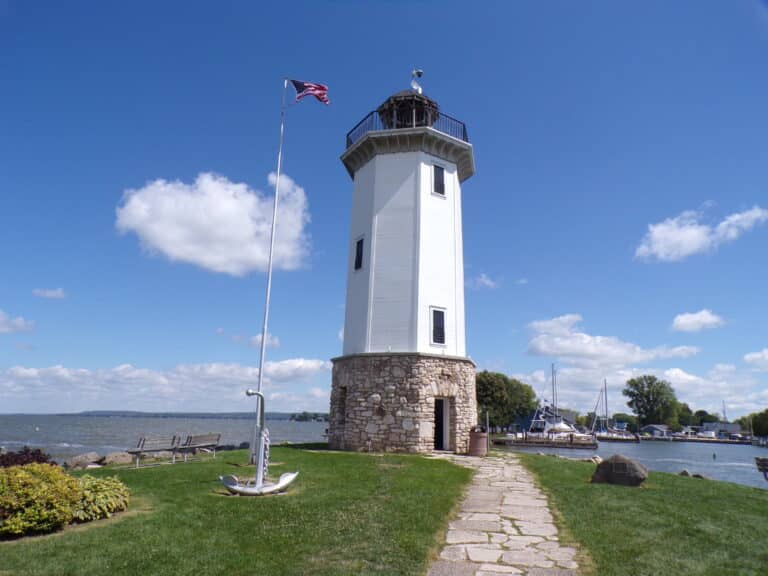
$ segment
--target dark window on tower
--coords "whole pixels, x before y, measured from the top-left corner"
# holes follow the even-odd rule
[[[361,238],[357,240],[356,245],[354,267],[355,270],[358,270],[362,268],[363,260],[363,250],[364,240],[365,239]]]
[[[445,344],[445,311],[440,309],[432,309],[432,343],[437,344]]]
[[[445,190],[444,167],[437,165],[433,165],[433,171],[434,193],[444,196],[445,194]]]

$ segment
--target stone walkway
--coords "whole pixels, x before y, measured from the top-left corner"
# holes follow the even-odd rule
[[[535,485],[532,477],[513,454],[501,457],[478,458],[452,455],[439,456],[476,470],[473,481],[462,502],[459,514],[450,524],[440,558],[431,565],[428,576],[500,576],[507,574],[534,576],[577,576],[578,566],[575,560],[576,548],[561,545],[545,496]]]

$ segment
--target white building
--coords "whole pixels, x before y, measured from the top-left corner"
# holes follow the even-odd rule
[[[435,102],[411,89],[389,97],[378,109],[364,118],[347,136],[347,148],[341,158],[353,181],[343,356],[334,360],[329,441],[336,448],[423,451],[436,448],[465,451],[469,428],[476,422],[474,364],[466,357],[461,183],[474,173],[473,153],[464,124],[440,112]]]

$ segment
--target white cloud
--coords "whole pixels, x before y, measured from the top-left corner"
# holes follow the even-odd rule
[[[544,371],[542,370],[536,370],[530,373],[517,373],[511,374],[511,377],[530,385],[536,390],[540,389],[545,383],[549,381]]]
[[[11,317],[2,310],[0,310],[0,334],[30,331],[34,330],[34,321],[27,320],[20,316],[13,318]]]
[[[330,398],[329,391],[321,388],[314,387],[309,390],[310,396],[321,399],[325,399]]]
[[[343,342],[344,340],[344,327],[342,326],[339,330],[337,334],[337,337],[340,342]]]
[[[736,370],[732,365],[716,364],[705,377],[687,372],[679,368],[672,368],[657,374],[671,383],[679,400],[688,403],[693,410],[703,409],[712,412],[721,413],[724,400],[728,417],[733,420],[741,415],[764,409],[768,395],[765,388],[748,372]]]
[[[553,357],[572,364],[607,366],[622,366],[642,363],[661,358],[685,358],[699,353],[697,348],[689,346],[668,347],[664,346],[647,349],[611,336],[595,336],[577,331],[576,326],[583,319],[577,314],[568,314],[553,319],[533,322],[529,326],[535,334],[529,342],[529,352],[536,355]]]
[[[717,363],[713,368],[711,372],[714,376],[730,374],[736,371],[736,366],[732,365],[733,364]]]
[[[247,341],[248,345],[254,348],[260,348],[262,339],[262,335],[260,334],[247,338],[240,334],[233,334],[228,337],[234,343],[239,344]],[[280,339],[271,333],[267,333],[267,347],[276,348],[280,346]],[[222,336],[226,333],[223,328],[216,328],[216,335]]]
[[[63,299],[67,296],[62,288],[50,289],[38,289],[40,288],[32,290],[33,295],[43,298],[50,299]]]
[[[659,371],[653,368],[636,366],[656,360],[674,358],[686,358],[696,354],[699,349],[689,346],[644,348],[636,344],[624,341],[612,336],[597,336],[580,331],[579,327],[582,317],[577,314],[568,314],[528,324],[532,334],[528,347],[531,354],[550,357],[558,361],[558,401],[561,406],[579,410],[583,413],[593,410],[604,379],[608,381],[609,399],[609,409],[613,412],[629,412],[621,392],[627,380],[645,373],[655,374]],[[551,399],[550,375],[540,370],[529,374],[514,374],[515,377],[531,384],[539,397]]]
[[[743,212],[731,214],[715,226],[701,223],[702,213],[694,211],[686,211],[675,217],[648,226],[648,231],[635,252],[635,257],[643,259],[655,259],[670,262],[682,260],[692,255],[713,250],[722,244],[736,240],[740,236],[754,227],[768,221],[768,210],[756,206]]]
[[[567,314],[547,320],[540,320],[529,323],[529,327],[534,333],[539,334],[562,335],[566,335],[572,332],[574,328],[583,318],[577,314]]]
[[[665,359],[690,357],[699,351],[691,346],[645,348],[610,336],[595,336],[580,331],[578,327],[583,318],[577,314],[567,314],[555,318],[533,322],[529,326],[532,332],[528,350],[533,354],[549,356],[558,361],[558,402],[560,406],[575,409],[583,413],[593,410],[604,379],[608,380],[609,412],[630,412],[622,392],[627,380],[647,373],[668,380],[673,386],[679,400],[688,403],[693,410],[704,409],[710,412],[721,411],[723,399],[727,402],[728,416],[734,418],[747,413],[764,409],[768,401],[768,387],[756,379],[755,371],[741,370],[731,364],[717,363],[704,375],[698,375],[676,365],[666,369],[646,365],[651,362]],[[532,385],[539,398],[551,399],[550,374],[538,370],[528,374],[512,374],[517,378]],[[744,360],[762,370],[768,371],[768,348],[762,351],[745,355]]]
[[[763,370],[768,370],[768,348],[764,348],[762,351],[749,353],[744,356],[744,361],[758,369]]]
[[[494,289],[498,287],[498,281],[494,280],[484,273],[481,273],[480,275],[474,278],[470,279],[468,283],[470,287],[479,289],[486,288],[490,289]]]
[[[723,319],[708,309],[703,309],[698,312],[692,313],[685,313],[677,315],[673,320],[672,329],[677,331],[690,332],[697,332],[704,329],[713,328],[721,326],[725,323]]]
[[[609,412],[631,413],[622,392],[627,380],[645,374],[654,375],[671,383],[679,401],[687,403],[693,410],[704,409],[710,412],[721,412],[723,399],[727,404],[728,417],[733,419],[748,413],[763,410],[768,403],[768,388],[747,371],[739,371],[729,365],[717,364],[705,375],[698,375],[677,367],[667,369],[627,366],[621,367],[603,366],[559,365],[558,370],[558,402],[560,406],[578,410],[583,414],[593,410],[604,378],[608,381]],[[516,374],[512,376],[532,385],[538,396],[549,400],[551,396],[550,375],[541,371],[529,374]]]
[[[211,271],[240,276],[255,270],[265,270],[267,266],[273,203],[273,198],[242,183],[235,183],[222,176],[210,173],[200,173],[193,184],[186,184],[180,181],[153,180],[140,189],[126,189],[121,203],[116,210],[116,228],[121,233],[134,232],[139,238],[143,249],[151,254],[162,254],[170,260],[190,263]],[[281,175],[274,267],[292,271],[302,265],[309,251],[309,240],[305,229],[310,219],[305,191],[286,175]],[[267,179],[274,187],[275,175],[271,173]]]
[[[265,377],[274,382],[288,382],[298,379],[306,379],[321,371],[329,371],[332,365],[330,361],[311,359],[297,358],[275,362],[265,362]]]
[[[527,285],[529,282],[530,281],[526,278],[521,278],[516,281],[516,284],[521,285]]]
[[[266,344],[267,347],[277,348],[280,346],[280,342],[279,338],[270,333],[267,333],[267,337]],[[255,348],[260,348],[262,340],[262,334],[257,334],[259,335],[252,336],[249,340],[250,345]]]
[[[4,411],[56,412],[77,411],[91,409],[113,409],[167,411],[214,411],[249,410],[243,390],[255,385],[258,379],[258,368],[238,364],[211,363],[179,365],[169,370],[153,370],[125,364],[107,369],[72,369],[60,365],[41,368],[16,366],[0,371],[0,404]],[[320,360],[298,358],[265,363],[264,386],[272,394],[285,394],[286,401],[269,406],[268,410],[327,410],[327,395],[321,396],[317,391],[323,389],[314,381],[318,378],[325,379],[330,368],[330,362]]]

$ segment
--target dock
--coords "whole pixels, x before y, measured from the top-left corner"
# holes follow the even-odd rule
[[[739,445],[752,445],[751,440],[722,439],[714,438],[690,437],[676,437],[672,436],[662,437],[655,437],[651,436],[649,437],[640,437],[643,442],[649,441],[672,442],[683,442],[702,443],[720,445],[724,444]]]
[[[508,437],[492,437],[492,444],[509,447],[540,448],[588,449],[597,449],[599,443],[592,437],[583,439],[573,435],[564,435],[557,438],[551,437],[539,437],[527,434],[522,438]]]

